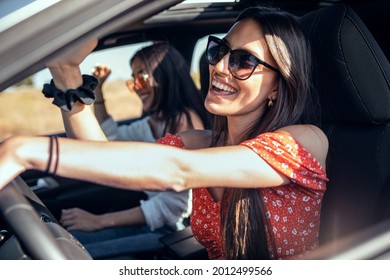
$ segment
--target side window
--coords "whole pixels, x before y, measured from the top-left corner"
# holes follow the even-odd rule
[[[205,52],[207,44],[208,36],[205,36],[197,41],[196,46],[195,44],[194,52],[191,63],[191,72],[194,80],[196,84],[201,90],[204,95],[207,95],[208,90],[209,86],[209,71],[208,64],[205,58]],[[215,36],[222,37],[226,34],[213,34]]]
[[[198,40],[195,46],[194,51],[192,58],[191,65],[191,73],[196,84],[199,88],[202,88],[200,74],[201,76],[201,58],[205,51],[208,37],[207,36]]]
[[[45,69],[0,93],[0,141],[12,135],[18,134],[35,135],[45,135],[65,132],[64,131],[61,114],[59,108],[51,104],[52,100],[44,97],[41,91],[44,83],[50,82],[51,77],[48,69]],[[131,79],[131,69],[129,64],[129,60],[137,50],[150,43],[143,43],[129,46],[118,47],[100,51],[90,54],[81,65],[81,72],[85,74],[90,74],[95,66],[100,63],[109,65],[112,72],[103,87],[104,96],[108,113],[117,121],[128,119],[140,116],[142,108],[142,104],[137,95],[126,87],[126,80]]]

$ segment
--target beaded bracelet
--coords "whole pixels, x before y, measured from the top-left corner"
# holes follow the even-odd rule
[[[93,91],[98,84],[98,80],[94,77],[90,75],[82,75],[83,80],[83,84],[79,88],[75,89],[70,89],[65,92],[57,88],[52,79],[49,85],[45,83],[42,91],[45,97],[50,98],[54,98],[52,104],[53,104],[59,107],[63,110],[67,112],[71,111],[76,101],[80,101],[82,103],[86,105],[91,105],[95,100],[95,95]]]

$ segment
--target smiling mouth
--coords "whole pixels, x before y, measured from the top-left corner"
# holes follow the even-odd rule
[[[212,86],[216,94],[221,95],[229,95],[234,94],[238,92],[237,90],[225,84],[223,84],[219,82],[214,79],[212,81]]]

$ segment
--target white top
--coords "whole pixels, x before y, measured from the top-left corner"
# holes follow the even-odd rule
[[[143,118],[135,121],[127,125],[119,125],[113,120],[111,116],[101,124],[101,127],[107,137],[109,141],[134,141],[151,142],[155,142],[156,140],[149,124],[149,116]],[[162,134],[164,129],[163,124],[159,128],[161,131],[160,135]]]
[[[148,225],[152,231],[166,225],[176,230],[184,229],[183,219],[188,217],[191,211],[191,192],[187,190],[182,192],[172,192],[168,191],[164,192],[157,192],[145,191],[148,197],[148,200],[141,200],[141,208],[145,217],[147,226]],[[119,125],[110,117],[101,124],[102,129],[110,141],[132,141],[155,142],[156,140],[151,129],[148,121],[150,117],[145,117],[139,120],[133,122],[127,125]],[[162,124],[160,128],[162,134],[164,128]]]

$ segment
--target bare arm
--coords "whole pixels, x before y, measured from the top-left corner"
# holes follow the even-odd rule
[[[95,116],[99,123],[100,124],[101,124],[110,117],[108,113],[105,105],[105,101],[103,93],[103,86],[106,80],[109,76],[111,73],[111,69],[106,65],[99,65],[95,67],[93,74],[98,80],[98,85],[95,91],[96,100],[94,104],[94,112]]]
[[[108,141],[107,138],[101,128],[98,121],[95,116],[91,106],[76,102],[73,108],[70,112],[61,111],[65,129],[66,131],[67,137],[72,138],[87,140],[104,141]]]
[[[60,148],[59,168],[57,174],[61,176],[80,179],[114,186],[120,188],[139,189],[147,185],[149,190],[165,190],[171,188],[178,191],[195,187],[210,186],[243,187],[260,187],[285,184],[285,178],[276,172],[248,148],[239,146],[193,150],[184,150],[168,146],[148,143],[108,142],[110,143],[82,141],[61,138],[59,142]],[[0,151],[5,149],[5,157],[0,157],[0,181],[2,185],[24,170],[29,169],[45,170],[48,158],[48,139],[44,137],[16,137],[6,141],[1,147]],[[2,165],[2,160],[5,164],[14,166],[17,173],[10,177]]]
[[[73,230],[92,231],[115,227],[126,226],[138,225],[147,224],[143,213],[141,207],[138,206],[130,209],[109,213],[98,215],[93,214],[81,209],[77,208],[67,209],[62,211],[61,218],[61,223],[69,230]]]
[[[93,40],[71,53],[68,57],[53,61],[47,64],[48,67],[52,75],[56,87],[63,91],[70,89],[76,89],[83,84],[82,77],[80,72],[79,65],[85,58],[95,47],[97,43],[97,40]],[[77,101],[71,112],[66,112],[62,111],[62,115],[66,132],[69,138],[76,138],[88,140],[107,141],[107,139],[94,115],[91,106],[87,106],[78,102]]]
[[[180,149],[169,146],[149,143],[127,142],[112,142],[106,143],[94,141],[84,141],[60,138],[60,153],[58,174],[62,176],[95,182],[122,188],[141,190],[146,186],[148,190],[156,190],[160,191],[171,189],[178,191],[186,189],[209,186],[214,187],[267,187],[278,186],[288,183],[289,179],[275,170],[253,151],[244,146],[235,146],[190,150]],[[27,169],[45,170],[48,157],[48,139],[44,137],[13,137],[0,146],[0,187],[22,172]],[[328,143],[321,141],[316,132],[303,126],[287,128],[293,134],[298,132],[297,137],[320,163],[325,162],[327,147],[323,147]]]

